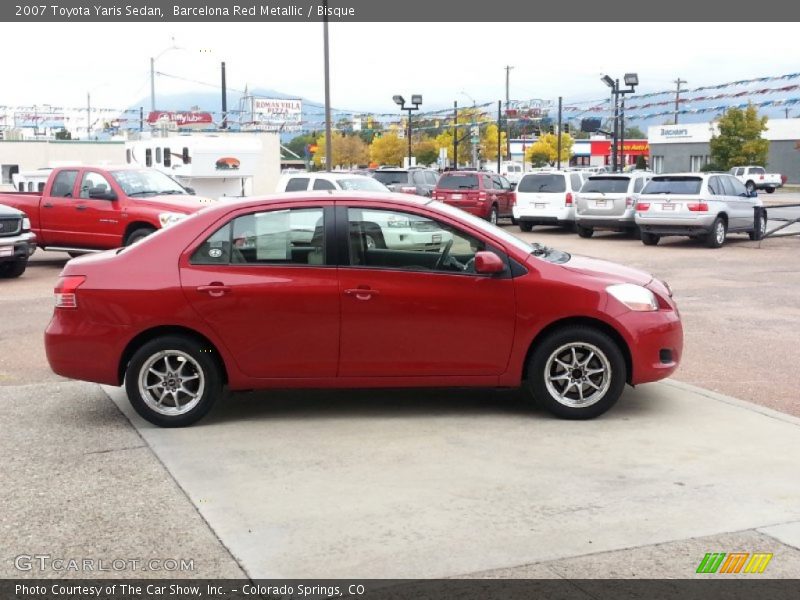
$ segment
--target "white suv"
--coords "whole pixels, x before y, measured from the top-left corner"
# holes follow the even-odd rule
[[[288,173],[281,176],[276,189],[277,193],[290,192],[321,191],[332,190],[390,192],[387,187],[373,178],[358,174],[343,172],[301,172],[297,173]]]
[[[686,236],[703,241],[709,248],[717,248],[723,245],[728,234],[733,232],[746,233],[754,240],[757,229],[766,230],[766,213],[762,209],[757,216],[754,208],[764,206],[756,192],[748,192],[743,183],[731,175],[719,173],[686,173],[654,176],[644,187],[636,205],[635,222],[640,229],[642,242],[646,245],[656,245],[662,236]]]
[[[529,172],[523,175],[516,189],[516,199],[512,215],[522,231],[530,231],[534,225],[557,225],[571,229],[575,226],[575,194],[580,190],[585,176],[579,171],[554,171]]]

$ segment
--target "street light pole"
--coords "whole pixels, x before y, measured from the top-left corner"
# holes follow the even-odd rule
[[[408,166],[411,167],[412,147],[412,138],[411,140],[412,132],[412,125],[411,121],[412,117],[412,107],[407,107],[408,115],[408,121],[407,125],[408,133],[407,131],[408,143]]]
[[[394,95],[393,100],[400,108],[401,111],[406,110],[408,111],[408,122],[407,126],[408,146],[408,167],[411,167],[412,157],[412,145],[411,140],[412,132],[411,115],[413,110],[419,110],[419,107],[422,103],[422,95],[418,94],[413,94],[411,97],[411,104],[414,106],[406,106],[404,97],[400,95]]]
[[[333,151],[332,146],[331,121],[330,92],[329,53],[328,22],[327,0],[323,0],[323,6],[324,10],[323,19],[324,55],[324,75],[325,105],[325,121],[326,159],[326,171],[330,172],[332,169],[332,155]]]
[[[612,172],[617,172],[618,162],[617,155],[618,157],[618,149],[617,145],[619,133],[619,80],[616,79],[612,88],[612,92],[614,95],[614,133],[612,141]]]
[[[154,64],[155,60],[152,56],[150,59],[150,76],[151,108],[151,112],[155,112],[155,97],[154,74]]]

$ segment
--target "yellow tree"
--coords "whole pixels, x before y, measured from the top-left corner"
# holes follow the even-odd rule
[[[496,123],[493,123],[481,128],[481,155],[483,159],[491,162],[497,160],[498,134],[498,128]],[[505,132],[499,132],[500,142],[500,150],[501,156],[504,154],[506,145],[506,136]]]
[[[341,149],[337,148],[336,142],[334,142],[334,156],[338,155],[339,157],[337,164],[350,167],[362,165],[366,165],[369,161],[370,156],[369,147],[363,139],[358,136],[352,135],[344,136],[340,141]]]
[[[553,165],[557,162],[558,154],[557,146],[558,142],[557,135],[548,133],[540,136],[538,140],[527,149],[525,156],[527,162],[540,162],[543,157],[549,165]],[[569,134],[561,133],[561,153],[560,160],[562,164],[568,165],[572,152],[573,139]]]
[[[403,159],[407,154],[407,146],[404,140],[400,139],[395,132],[392,131],[375,138],[370,147],[370,156],[373,162],[383,165],[403,165]]]

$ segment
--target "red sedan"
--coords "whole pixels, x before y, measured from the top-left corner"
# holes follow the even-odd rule
[[[683,344],[680,317],[667,285],[640,271],[527,243],[482,220],[440,202],[398,194],[331,192],[226,202],[210,206],[132,246],[72,260],[65,267],[55,289],[56,307],[44,339],[51,369],[66,377],[125,387],[131,404],[144,418],[162,427],[191,425],[207,413],[223,389],[431,387],[526,387],[540,404],[561,418],[584,419],[602,414],[616,402],[626,383],[633,385],[663,379],[677,369]],[[410,248],[395,232],[421,231],[442,242],[429,248]]]

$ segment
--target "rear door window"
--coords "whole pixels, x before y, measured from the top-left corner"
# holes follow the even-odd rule
[[[309,179],[308,177],[294,177],[289,179],[287,183],[285,191],[289,192],[294,191],[306,191],[308,187]]]
[[[391,185],[408,183],[408,171],[377,171],[372,175],[377,180],[387,186]]]
[[[566,177],[562,174],[550,174],[542,173],[540,174],[526,175],[521,180],[517,188],[517,192],[544,193],[562,193],[566,191]]]
[[[708,186],[708,190],[711,195],[724,195],[724,189],[718,176],[714,176],[709,179]]]
[[[335,185],[331,182],[325,179],[317,178],[314,182],[313,186],[313,190],[334,190],[336,189]]]

